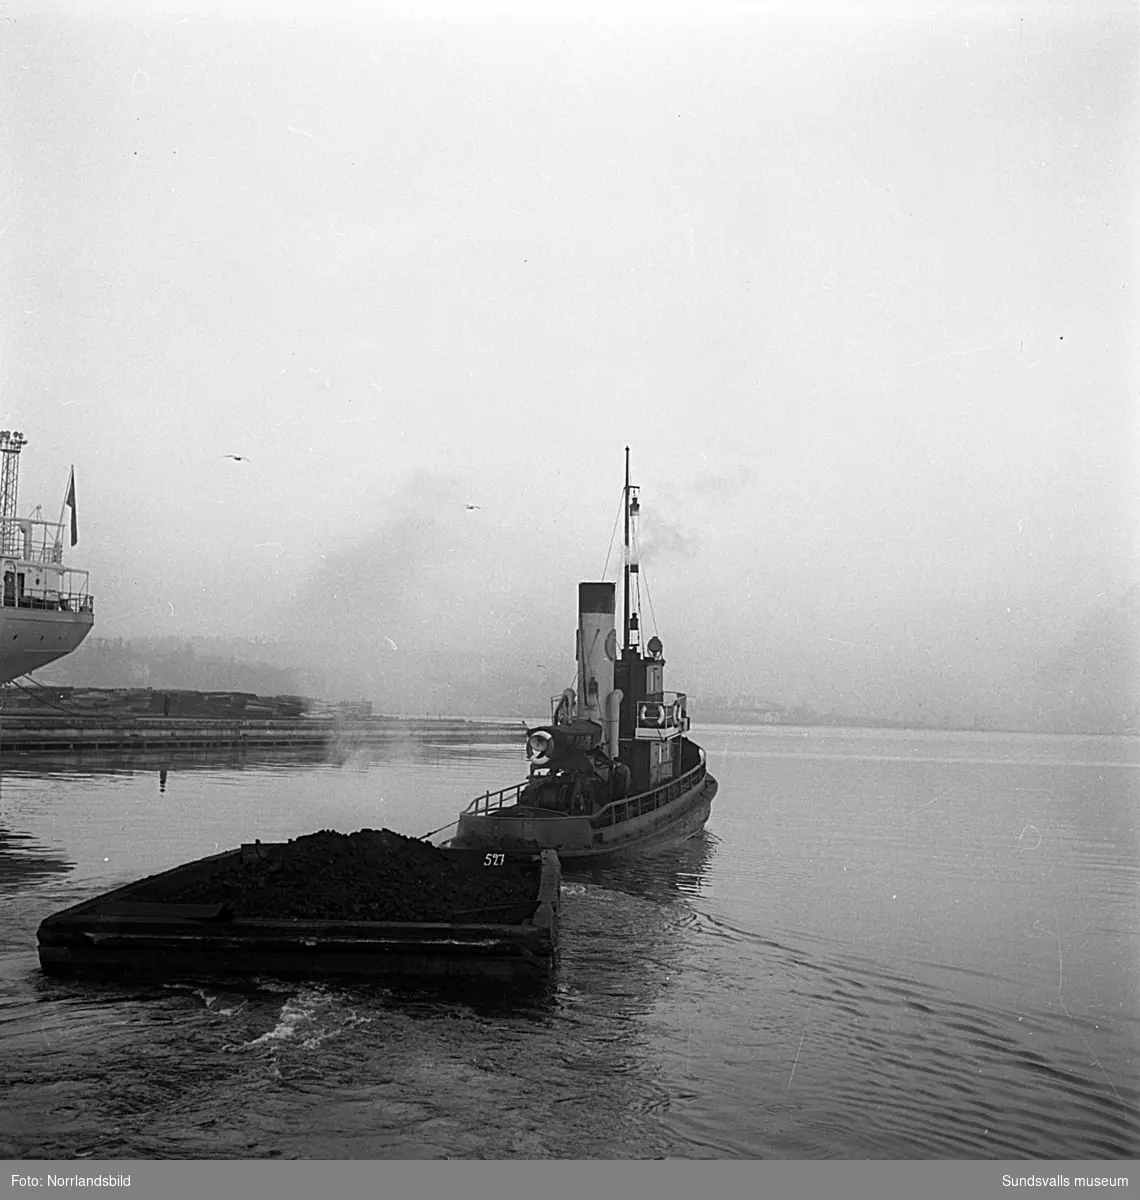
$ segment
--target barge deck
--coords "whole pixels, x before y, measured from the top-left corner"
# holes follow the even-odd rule
[[[230,903],[182,903],[172,898],[238,864],[274,863],[285,845],[256,843],[186,864],[130,884],[47,917],[37,931],[41,967],[46,974],[85,977],[181,978],[259,976],[306,977],[354,977],[418,983],[474,982],[545,983],[553,968],[557,944],[561,871],[556,855],[476,855],[436,850],[471,871],[504,870],[531,876],[533,900],[501,912],[483,909],[452,913],[450,920],[417,921],[269,918],[236,915]]]

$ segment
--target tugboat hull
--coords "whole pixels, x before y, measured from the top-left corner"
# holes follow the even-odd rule
[[[667,803],[650,808],[651,793],[623,801],[630,815],[624,820],[607,821],[608,809],[594,817],[569,816],[520,805],[508,806],[487,814],[465,813],[460,817],[456,835],[449,845],[490,850],[555,850],[563,863],[600,863],[683,841],[698,834],[706,824],[718,786],[716,780],[706,773],[695,785]]]

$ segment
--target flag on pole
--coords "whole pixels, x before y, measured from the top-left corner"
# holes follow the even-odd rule
[[[77,514],[74,469],[72,465],[67,495],[64,504],[70,508],[70,537],[71,545],[75,546],[77,542]]]

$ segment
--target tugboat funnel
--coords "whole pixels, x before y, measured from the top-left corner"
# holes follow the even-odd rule
[[[579,586],[578,659],[578,717],[603,724],[603,705],[614,686],[614,661],[617,655],[615,620],[615,584],[604,582],[581,582]]]

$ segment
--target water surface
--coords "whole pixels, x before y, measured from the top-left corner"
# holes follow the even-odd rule
[[[415,731],[358,754],[229,758],[175,757],[21,765],[0,777],[0,1156],[13,1158],[450,1157],[1106,1158],[1140,1155],[1138,908],[1140,744],[1136,739],[822,729],[711,727],[699,734],[721,786],[705,836],[626,866],[566,876],[562,963],[549,996],[464,1001],[393,994],[380,987],[259,981],[241,989],[206,982],[129,986],[50,980],[39,973],[34,930],[47,914],[135,878],[245,841],[372,826],[418,835],[447,824],[469,796],[522,779],[526,765],[514,730],[464,743]]]

